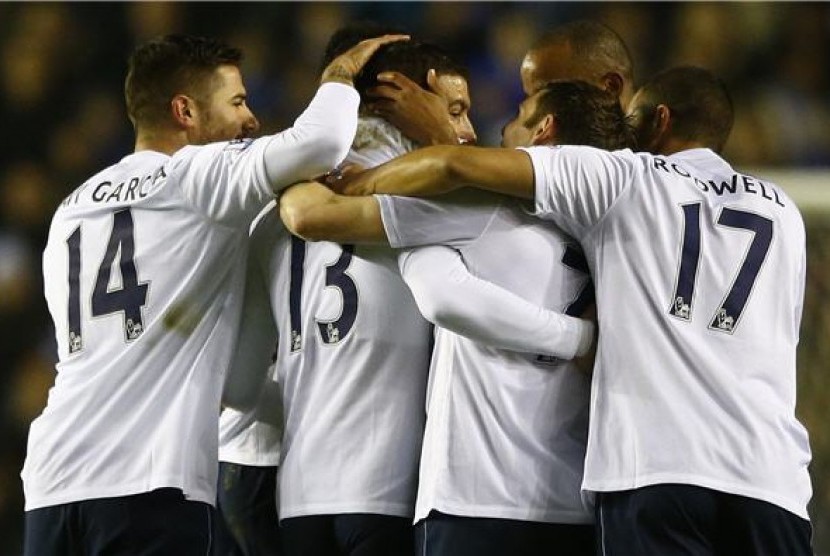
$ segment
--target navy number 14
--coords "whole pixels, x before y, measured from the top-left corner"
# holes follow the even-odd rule
[[[138,338],[144,332],[144,325],[141,309],[146,303],[148,283],[139,283],[134,258],[135,251],[133,218],[129,208],[113,213],[113,226],[103,259],[98,270],[91,298],[91,313],[93,317],[103,316],[118,312],[122,313],[125,340],[129,342]],[[80,294],[81,248],[81,225],[73,231],[66,241],[68,249],[68,282],[69,288],[68,311],[68,344],[70,355],[83,350],[83,337]],[[121,278],[121,287],[109,290],[112,273],[112,266],[120,252],[118,264]]]

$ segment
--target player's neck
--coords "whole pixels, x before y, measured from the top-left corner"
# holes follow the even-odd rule
[[[666,139],[663,144],[658,147],[659,154],[668,156],[682,151],[700,148],[707,148],[711,149],[711,146],[695,140],[688,140],[671,137]]]
[[[185,133],[150,131],[141,131],[136,134],[135,152],[150,150],[171,155],[173,154],[188,144],[187,138]]]

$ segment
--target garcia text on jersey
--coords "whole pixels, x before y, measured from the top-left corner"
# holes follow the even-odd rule
[[[83,185],[61,202],[62,207],[78,203],[83,192],[91,190],[90,200],[95,203],[124,202],[134,201],[147,197],[157,180],[166,176],[162,166],[151,174],[140,177],[134,177],[116,184],[110,181],[104,181],[93,185],[94,182],[89,182]]]

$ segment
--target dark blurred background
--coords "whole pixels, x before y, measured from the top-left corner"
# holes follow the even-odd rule
[[[706,66],[724,78],[734,95],[738,118],[725,154],[737,167],[763,175],[770,169],[801,205],[808,227],[808,282],[799,358],[799,416],[810,431],[814,457],[812,470],[815,493],[811,508],[818,554],[830,554],[830,427],[824,424],[830,414],[830,300],[830,207],[830,77],[830,5],[823,3],[447,3],[398,2],[390,3],[0,3],[0,358],[3,373],[0,389],[0,555],[20,553],[23,505],[20,475],[28,424],[41,410],[54,377],[54,334],[42,295],[41,256],[53,210],[59,201],[92,173],[115,162],[133,149],[132,131],[125,113],[122,91],[126,57],[137,42],[169,32],[216,35],[246,51],[244,73],[252,107],[267,134],[288,126],[307,104],[317,86],[319,60],[329,35],[342,24],[369,19],[393,23],[418,37],[441,44],[471,68],[472,118],[482,144],[498,144],[501,125],[513,115],[522,95],[517,68],[527,48],[543,30],[580,17],[602,20],[622,35],[632,52],[638,82],[665,67],[682,63]]]

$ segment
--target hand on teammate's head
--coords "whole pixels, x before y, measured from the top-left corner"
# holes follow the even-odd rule
[[[384,72],[377,76],[379,84],[366,92],[372,100],[368,106],[373,113],[383,118],[399,129],[408,137],[422,145],[445,144],[458,144],[458,137],[448,118],[448,101],[434,92],[435,70],[430,70],[427,80],[431,90],[426,90],[405,75],[397,72]]]
[[[355,77],[378,49],[383,45],[404,40],[409,40],[409,35],[394,34],[364,40],[337,57],[323,70],[321,82],[339,82],[353,86]]]

